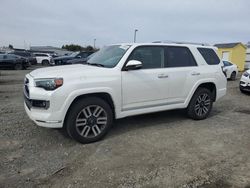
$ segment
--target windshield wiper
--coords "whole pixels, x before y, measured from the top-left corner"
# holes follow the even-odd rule
[[[91,65],[101,67],[105,67],[103,64],[95,63],[84,62],[83,64]]]

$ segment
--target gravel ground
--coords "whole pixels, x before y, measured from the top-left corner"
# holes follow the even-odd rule
[[[38,127],[25,114],[23,104],[22,86],[24,75],[31,70],[19,71],[9,71],[1,71],[0,84],[0,187],[119,187],[203,187],[207,188],[218,187],[250,187],[250,95],[241,94],[238,88],[239,79],[228,82],[228,92],[226,96],[216,103],[209,118],[202,121],[196,121],[186,118],[183,110],[170,111],[132,117],[116,121],[112,130],[102,141],[86,145],[82,145],[65,136],[58,130],[49,129]]]

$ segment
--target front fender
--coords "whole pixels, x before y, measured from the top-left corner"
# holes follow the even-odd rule
[[[110,95],[112,100],[113,100],[114,106],[116,110],[115,109],[115,114],[121,107],[121,105],[116,103],[116,101],[120,101],[119,97],[111,88],[105,87],[101,87],[99,88],[91,88],[75,90],[69,94],[64,103],[62,107],[63,111],[62,112],[62,117],[64,117],[63,122],[64,120],[66,115],[68,111],[68,110],[75,99],[80,96],[89,95],[99,93],[106,93]]]

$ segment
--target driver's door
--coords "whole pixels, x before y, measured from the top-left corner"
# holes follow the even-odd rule
[[[142,62],[142,68],[137,70],[122,71],[122,111],[141,109],[139,108],[153,107],[161,105],[166,101],[168,94],[168,76],[164,74],[164,69],[162,68],[164,65],[164,48],[155,46],[142,46],[144,47],[139,47],[134,50],[131,54],[128,60],[137,60]]]

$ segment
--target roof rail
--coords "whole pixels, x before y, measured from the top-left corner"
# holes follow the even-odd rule
[[[167,40],[163,40],[165,41],[155,41],[152,43],[166,43],[181,44],[191,44],[196,45],[207,46],[211,46],[207,43],[201,43],[189,42],[175,41]]]

